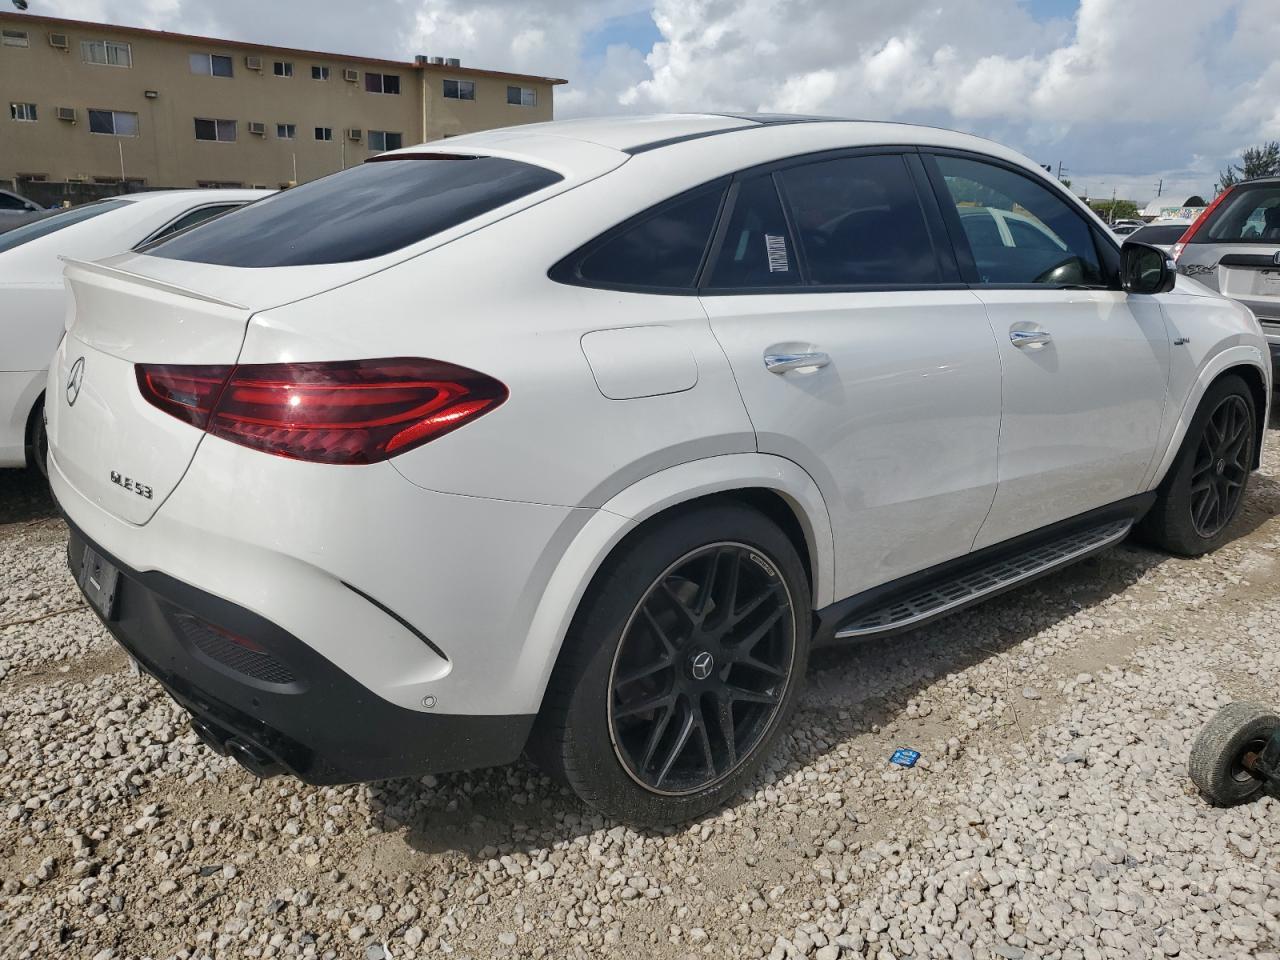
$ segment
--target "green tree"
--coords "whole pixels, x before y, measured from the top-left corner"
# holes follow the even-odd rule
[[[1109,222],[1119,219],[1132,218],[1137,217],[1139,207],[1131,200],[1092,200],[1089,205],[1101,218]]]
[[[1241,163],[1228,165],[1227,169],[1220,173],[1220,187],[1224,190],[1238,183],[1263,177],[1280,175],[1280,142],[1271,141],[1259,146],[1245,149],[1241,155]]]

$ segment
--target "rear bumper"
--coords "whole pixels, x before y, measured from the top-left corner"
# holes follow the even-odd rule
[[[195,719],[202,736],[213,748],[227,750],[260,775],[286,771],[311,784],[349,783],[503,764],[513,761],[524,747],[534,715],[439,715],[406,709],[380,698],[295,636],[255,613],[160,573],[135,571],[92,542],[93,550],[120,570],[113,617],[103,622],[116,639]],[[67,556],[74,575],[80,566],[87,539],[72,522]],[[227,632],[250,642],[248,648],[225,640]]]

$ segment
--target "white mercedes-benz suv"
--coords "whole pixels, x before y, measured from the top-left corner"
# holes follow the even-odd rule
[[[925,127],[779,116],[684,115],[548,123],[476,134],[383,154],[358,167],[271,197],[146,249],[66,269],[74,307],[50,374],[47,409],[51,485],[71,527],[70,568],[118,642],[191,713],[201,738],[262,776],[283,771],[323,785],[511,762],[525,749],[598,809],[634,822],[671,822],[700,814],[739,792],[788,721],[812,646],[901,632],[1118,542],[1132,531],[1171,551],[1197,555],[1222,543],[1258,460],[1271,387],[1265,341],[1250,310],[1186,278],[1154,247],[1117,245],[1101,221],[1032,162],[985,139]]]

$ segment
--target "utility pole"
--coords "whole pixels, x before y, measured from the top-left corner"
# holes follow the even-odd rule
[[[1157,191],[1157,199],[1162,195],[1163,179],[1161,178],[1158,184]]]
[[[1057,173],[1057,179],[1062,180],[1064,172],[1067,172],[1064,167],[1061,159],[1058,164]]]

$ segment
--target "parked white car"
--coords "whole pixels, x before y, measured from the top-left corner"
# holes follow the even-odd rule
[[[1170,218],[1157,220],[1133,232],[1126,239],[1148,244],[1156,247],[1166,253],[1171,253],[1173,247],[1185,234],[1193,221],[1185,218]]]
[[[49,375],[50,484],[71,525],[70,567],[93,606],[125,648],[189,710],[204,741],[262,775],[286,771],[320,784],[506,763],[528,750],[595,807],[635,822],[667,822],[697,815],[740,791],[788,720],[812,646],[901,632],[1121,541],[1132,529],[1169,550],[1196,555],[1224,543],[1259,454],[1272,376],[1259,326],[1247,309],[1177,275],[1154,247],[1116,244],[1093,213],[1025,157],[985,140],[927,127],[782,117],[683,116],[564,121],[474,134],[397,151],[251,206],[143,251],[67,267],[75,314]],[[968,236],[962,211],[975,204],[1028,216],[1051,242],[1009,245],[1000,230]]]
[[[47,366],[63,331],[67,305],[61,257],[95,259],[136,248],[271,193],[263,190],[182,190],[133,194],[75,207],[0,234],[0,468],[34,464],[44,468],[42,407]]]

